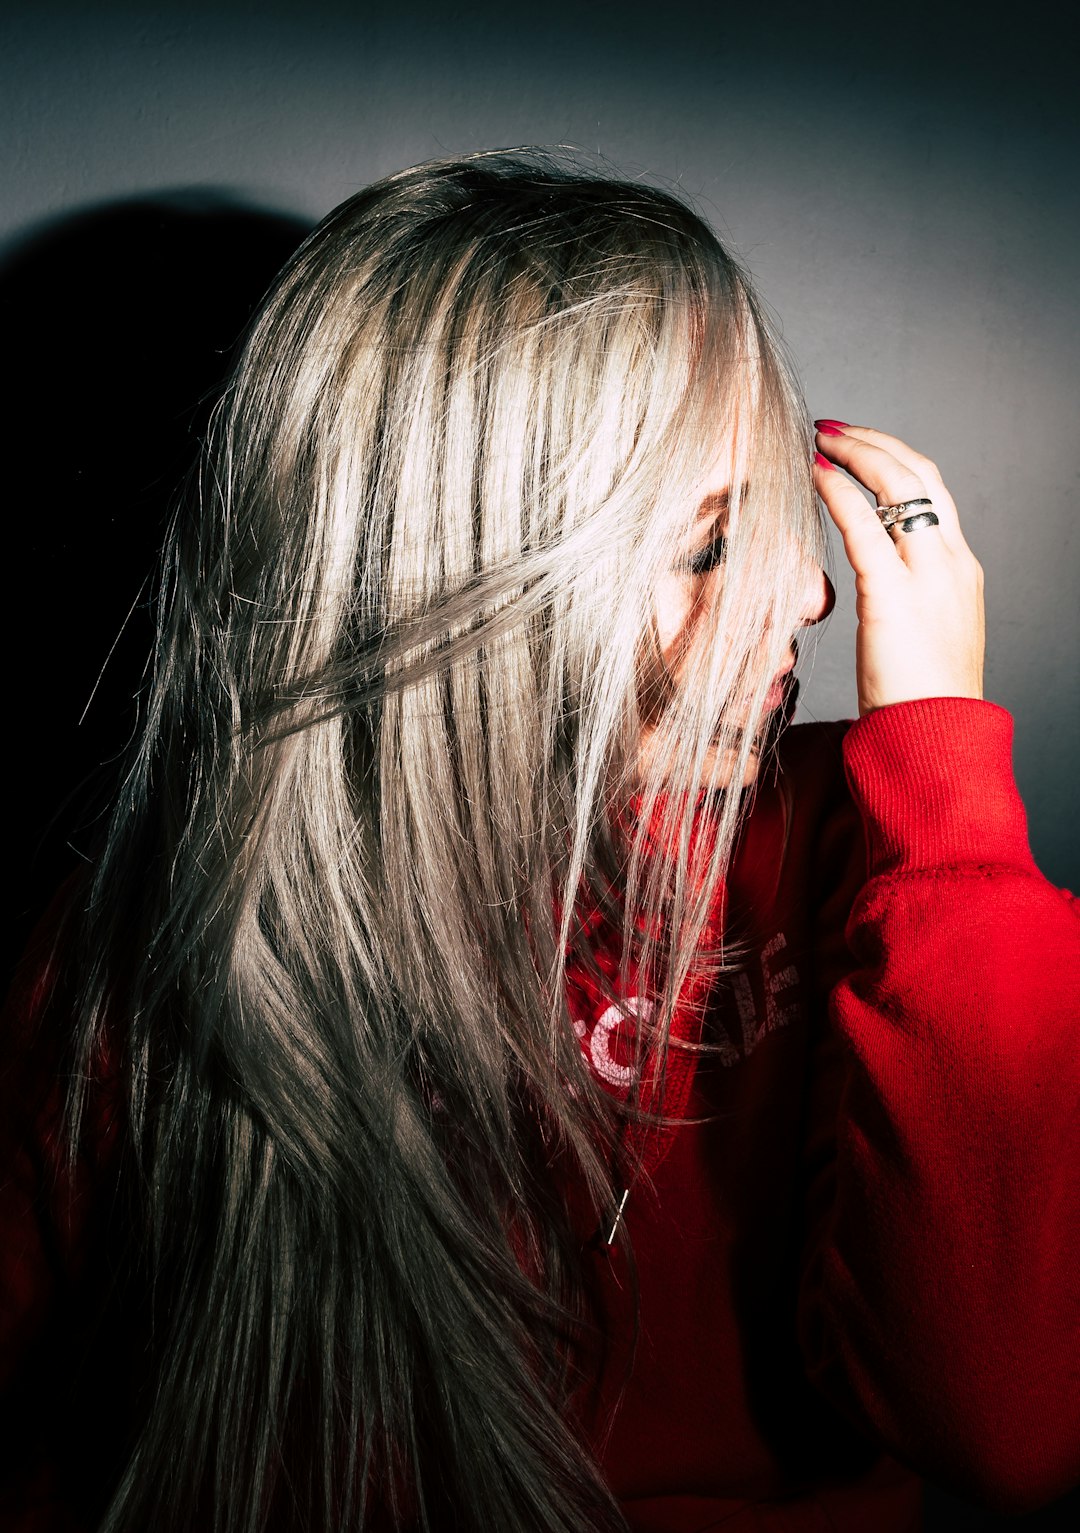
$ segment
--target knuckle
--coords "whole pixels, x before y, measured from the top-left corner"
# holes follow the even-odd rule
[[[922,497],[925,486],[921,478],[911,471],[906,471],[896,476],[896,498],[898,502]]]
[[[925,478],[932,478],[941,482],[942,476],[937,465],[934,461],[922,454],[915,454],[918,464],[918,472]]]

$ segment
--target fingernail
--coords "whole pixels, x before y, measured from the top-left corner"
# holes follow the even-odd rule
[[[847,423],[828,419],[814,421],[814,425],[821,434],[829,436],[841,435],[847,428]]]
[[[832,470],[835,466],[819,452],[815,452],[815,461],[818,466],[824,469]]]

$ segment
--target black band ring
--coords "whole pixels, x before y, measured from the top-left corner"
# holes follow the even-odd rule
[[[893,523],[890,529],[894,534],[902,532],[906,533],[926,527],[939,526],[939,519],[933,511],[919,513],[915,515],[903,518]]]

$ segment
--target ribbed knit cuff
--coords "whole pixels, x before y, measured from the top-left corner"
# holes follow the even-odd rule
[[[942,697],[916,700],[880,708],[853,723],[843,740],[844,763],[851,791],[863,817],[871,872],[978,864],[1007,864],[1029,871],[1035,868],[1028,841],[1026,818],[1013,775],[1011,756],[1013,722],[1009,712],[992,703],[971,699]]]

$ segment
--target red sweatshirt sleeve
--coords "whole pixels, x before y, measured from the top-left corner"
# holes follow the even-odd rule
[[[850,727],[843,744],[847,780],[865,832],[867,878],[855,895],[846,927],[848,973],[831,987],[811,1105],[807,1238],[799,1301],[800,1342],[810,1379],[822,1393],[917,1470],[999,1510],[1025,1510],[1062,1494],[1080,1479],[1080,925],[1077,902],[1045,881],[1033,862],[1010,762],[1012,718],[994,705],[961,699],[930,699],[881,709]]]

